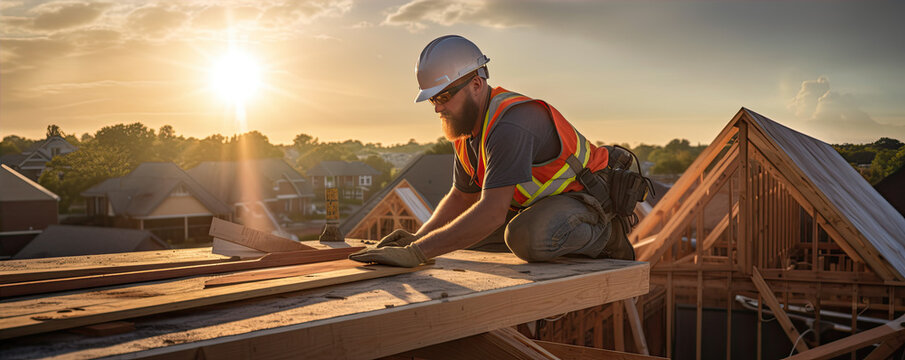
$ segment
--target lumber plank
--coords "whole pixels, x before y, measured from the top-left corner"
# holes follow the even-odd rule
[[[314,248],[286,238],[281,237],[214,217],[212,221],[209,233],[211,236],[239,244],[243,246],[269,253],[290,251],[307,250],[313,250]]]
[[[314,273],[344,269],[357,267],[363,264],[357,261],[346,259],[340,259],[329,261],[268,269],[245,271],[212,279],[205,282],[205,288],[251,282],[264,280],[275,279],[306,275]]]
[[[165,295],[136,299],[131,301],[100,304],[73,309],[62,309],[58,311],[49,311],[41,313],[0,319],[0,340],[21,336],[137,317],[265,296],[320,287],[417,271],[426,267],[403,268],[375,265],[368,265],[355,268],[327,272],[307,277],[268,280],[246,284],[191,291],[186,293]]]
[[[808,347],[804,340],[799,340],[800,334],[794,326],[786,313],[777,300],[774,294],[762,277],[757,267],[753,267],[751,279],[766,303],[773,312],[776,318],[786,334],[789,338],[791,343],[796,344],[796,349],[801,353],[807,351]]]
[[[18,260],[6,260],[0,263],[0,284],[51,279],[58,278],[97,275],[122,272],[147,270],[198,265],[228,262],[234,261],[228,257],[211,254],[209,250],[199,249],[180,249],[164,251],[152,251],[112,254],[93,255],[89,257],[81,256]]]
[[[196,342],[190,346],[159,348],[135,354],[158,359],[194,359],[202,354],[207,358],[220,358],[240,356],[263,358],[278,357],[372,359],[465,337],[542,318],[625,299],[646,293],[649,289],[649,264],[608,260],[613,262],[615,268],[558,278],[416,303],[394,308],[308,322],[244,334],[238,337],[218,338]]]
[[[353,248],[345,248],[314,250],[307,250],[269,254],[259,259],[159,269],[53,279],[14,283],[0,285],[0,298],[88,288],[175,278],[235,271],[247,270],[281,266],[319,262],[346,258],[350,254],[364,247]]]
[[[795,355],[786,359],[793,360],[814,360],[829,359],[834,357],[872,344],[881,343],[888,339],[905,337],[905,329],[902,324],[905,324],[905,315],[898,318],[887,323],[859,333],[834,341]]]
[[[666,358],[655,356],[622,352],[604,349],[565,344],[547,341],[535,340],[536,343],[562,359],[587,360],[595,359],[612,360],[666,360]]]

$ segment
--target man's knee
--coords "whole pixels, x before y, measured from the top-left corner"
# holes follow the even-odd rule
[[[578,253],[582,254],[594,251],[593,246],[604,229],[597,214],[589,209],[581,202],[571,197],[560,195],[556,195],[542,200],[512,219],[506,227],[505,240],[508,247],[516,256],[526,261],[533,262],[548,261],[565,254]],[[587,255],[595,257],[596,253]]]
[[[519,226],[517,222],[514,227],[512,221],[506,229],[504,238],[507,246],[514,255],[523,260],[530,262],[539,262],[548,261],[556,257],[553,253],[545,249],[543,242],[544,240],[532,226]]]

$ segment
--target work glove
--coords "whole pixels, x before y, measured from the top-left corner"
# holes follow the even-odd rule
[[[406,246],[416,241],[419,237],[403,229],[397,229],[391,233],[380,240],[376,245],[377,248],[380,248],[388,246],[397,246],[401,247]]]
[[[427,261],[426,257],[416,242],[403,247],[397,246],[387,246],[380,248],[368,248],[349,255],[349,259],[365,263],[374,262],[381,264],[403,267],[415,267]]]

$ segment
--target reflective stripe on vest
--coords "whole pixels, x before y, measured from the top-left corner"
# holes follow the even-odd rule
[[[534,99],[497,87],[492,90],[490,104],[482,126],[480,150],[478,154],[477,169],[473,168],[468,156],[466,139],[459,139],[454,142],[458,160],[468,175],[475,179],[478,185],[483,187],[484,173],[487,165],[486,144],[487,137],[500,117],[512,106],[531,101],[535,101],[544,106],[553,120],[559,138],[561,151],[558,157],[544,163],[532,165],[532,180],[516,185],[511,206],[519,208],[526,207],[545,197],[562,193],[582,190],[583,186],[576,181],[576,175],[582,169],[572,169],[565,160],[571,156],[575,156],[583,166],[594,171],[606,168],[608,156],[606,148],[594,146],[582,135],[554,108],[543,101]]]

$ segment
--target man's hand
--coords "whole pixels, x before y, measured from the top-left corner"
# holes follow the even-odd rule
[[[373,248],[365,249],[350,255],[349,259],[361,262],[375,262],[381,264],[404,267],[415,267],[427,261],[427,259],[420,248],[415,242],[403,247],[395,246],[387,246],[379,248]]]
[[[413,234],[403,229],[397,229],[382,239],[377,243],[376,248],[381,248],[389,246],[393,246],[402,247],[406,246],[414,242],[419,238]]]

